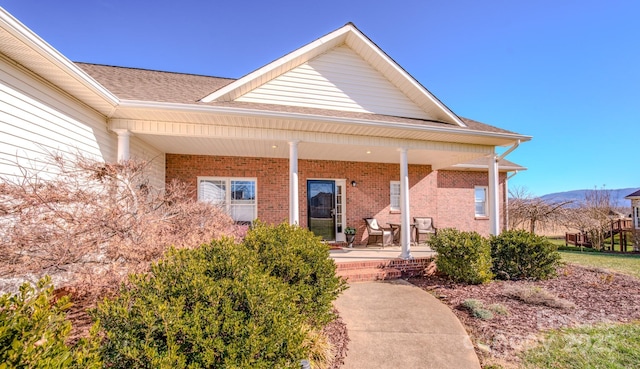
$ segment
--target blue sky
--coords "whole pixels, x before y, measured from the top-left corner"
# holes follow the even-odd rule
[[[238,78],[350,22],[356,26],[458,115],[531,136],[533,140],[523,144],[506,158],[529,168],[510,180],[510,187],[525,188],[534,195],[576,189],[640,187],[640,160],[638,156],[640,137],[640,57],[640,1],[541,0],[531,1],[456,0],[444,1],[333,1],[146,1],[126,0],[92,1],[0,0],[0,5],[71,60],[95,63]]]

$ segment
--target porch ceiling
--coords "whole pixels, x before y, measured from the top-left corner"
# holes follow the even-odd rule
[[[256,139],[241,139],[174,136],[143,134],[134,135],[165,153],[199,155],[258,157],[278,158],[289,159],[289,146],[288,141],[275,139],[260,140]],[[358,162],[400,163],[400,154],[398,147],[355,144],[337,144],[314,142],[298,142],[298,159],[305,160],[353,161]],[[439,169],[466,162],[491,153],[491,149],[477,147],[473,151],[435,146],[431,148],[416,148],[408,150],[408,158],[409,164],[431,165],[433,169]]]
[[[496,146],[510,145],[521,139],[528,141],[528,137],[508,132],[483,131],[446,124],[378,120],[324,116],[323,115],[224,107],[198,106],[178,104],[150,104],[146,102],[125,101],[109,120],[109,130],[126,130],[165,153],[208,155],[289,158],[289,142],[298,141],[298,154],[300,159],[400,163],[399,147],[408,149],[409,164],[431,165],[435,169],[445,168],[491,154]]]

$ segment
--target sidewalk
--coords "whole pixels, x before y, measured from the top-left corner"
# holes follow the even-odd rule
[[[402,280],[385,282],[352,283],[349,287],[337,300],[335,304],[347,326],[350,341],[343,369],[357,369],[434,368],[479,369],[480,365],[469,337],[460,322],[450,309],[428,293]]]

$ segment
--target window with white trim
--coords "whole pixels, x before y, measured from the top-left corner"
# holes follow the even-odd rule
[[[487,217],[488,215],[487,190],[487,186],[477,186],[474,188],[475,198],[475,217]]]
[[[198,177],[198,200],[212,203],[223,207],[235,221],[250,222],[254,221],[257,217],[257,207],[256,184],[257,182],[255,178],[236,178],[214,177]]]
[[[640,207],[634,207],[634,225],[636,229],[640,229]]]
[[[390,210],[393,211],[400,211],[400,190],[401,188],[400,181],[390,181]]]

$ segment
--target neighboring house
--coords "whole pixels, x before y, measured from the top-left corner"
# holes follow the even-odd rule
[[[640,190],[638,190],[625,197],[625,199],[629,199],[631,201],[632,215],[631,213],[632,221],[632,228],[633,226],[632,234],[634,247],[634,251],[640,251]]]
[[[640,190],[639,190],[625,197],[625,199],[629,199],[631,201],[632,215],[631,215],[633,223],[633,228],[636,230],[640,230]]]
[[[358,228],[358,240],[364,239],[364,217],[375,217],[383,224],[390,222],[403,223],[403,257],[409,257],[409,225],[413,216],[431,216],[438,228],[449,227],[495,235],[504,227],[508,173],[525,169],[496,155],[496,147],[506,147],[508,153],[530,137],[457,116],[354,26],[350,23],[239,79],[231,79],[71,62],[6,12],[0,8],[0,175],[15,174],[14,160],[36,159],[47,150],[75,150],[109,161],[131,158],[152,159],[152,179],[158,186],[176,179],[189,183],[202,201],[222,202],[237,221],[289,222],[307,227],[329,240],[345,240],[341,230],[348,225]]]

